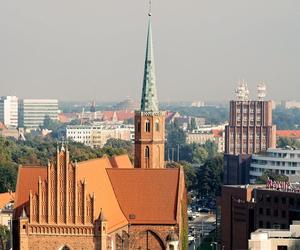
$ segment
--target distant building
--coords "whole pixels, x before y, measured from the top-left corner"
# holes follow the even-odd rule
[[[295,250],[300,249],[300,221],[293,221],[291,226],[289,230],[274,229],[257,229],[255,232],[251,233],[251,237],[249,240],[249,249],[262,250],[284,250],[293,249]]]
[[[212,129],[208,130],[199,128],[200,129],[195,130],[191,132],[187,132],[186,135],[186,142],[189,144],[193,143],[202,144],[202,145],[209,141],[216,143],[216,144],[218,148],[218,152],[222,153],[223,151],[224,153],[224,143],[225,135],[224,130],[216,130]]]
[[[131,98],[129,97],[128,96],[125,100],[120,102],[113,106],[113,109],[116,110],[124,110],[131,111],[138,110],[139,106],[138,108],[138,103]]]
[[[18,97],[14,96],[5,96],[0,98],[0,122],[3,122],[5,126],[10,127],[18,127]]]
[[[300,108],[300,101],[282,101],[282,107],[286,109],[299,108]]]
[[[300,130],[276,130],[276,136],[278,140],[281,137],[287,138],[291,139],[300,140]]]
[[[286,230],[294,220],[300,220],[300,188],[299,184],[293,184],[285,182],[273,182],[269,181],[267,185],[230,185],[222,187],[222,193],[219,204],[221,207],[221,249],[228,250],[248,249],[248,240],[250,237],[251,233],[260,228],[275,229],[281,229]]]
[[[48,117],[54,120],[58,120],[58,100],[52,99],[24,99],[19,101],[19,127],[25,128],[27,130],[36,129],[43,124],[45,118]]]
[[[88,146],[93,147],[103,147],[109,138],[120,139],[129,141],[133,141],[134,133],[134,125],[125,125],[121,123],[103,122],[98,122],[100,123],[95,123],[91,125],[68,125],[66,128],[66,138],[73,141],[82,143]]]
[[[8,192],[6,193],[0,193],[0,225],[2,225],[7,226],[10,230],[11,228],[12,219],[14,200],[14,193]]]
[[[249,176],[250,180],[250,183],[255,183],[258,177],[262,176],[265,171],[269,171],[273,172],[277,174],[285,175],[289,177],[294,176],[300,176],[300,150],[285,149],[281,149],[277,148],[278,149],[269,149],[265,152],[257,154],[253,154],[251,164]]]
[[[205,106],[205,105],[204,101],[195,101],[191,103],[191,107],[201,107]]]

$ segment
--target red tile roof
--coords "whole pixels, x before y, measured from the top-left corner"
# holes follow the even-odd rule
[[[30,191],[31,190],[33,194],[38,192],[38,181],[40,176],[42,180],[46,180],[47,176],[47,169],[46,167],[36,166],[20,166],[18,172],[17,187],[16,185],[15,203],[14,205],[16,209],[14,216],[15,218],[20,216],[23,208],[23,206],[27,206],[29,201],[29,197]]]
[[[124,214],[131,224],[176,224],[178,197],[179,178],[180,170],[178,169],[136,169],[107,169],[107,171],[117,198]]]
[[[10,202],[14,201],[14,197],[15,193],[12,193],[9,192],[5,193],[0,193],[0,210],[4,208],[4,206]]]
[[[223,130],[219,129],[212,129],[213,136],[216,137],[222,137],[222,134]]]
[[[109,158],[109,162],[110,161],[112,167],[115,168],[133,168],[133,166],[128,156],[129,155],[118,155],[120,156],[116,156]]]
[[[285,137],[297,139],[300,139],[300,130],[276,130],[276,136],[279,137]]]

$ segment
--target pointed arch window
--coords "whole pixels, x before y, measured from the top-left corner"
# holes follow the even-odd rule
[[[145,158],[147,158],[147,160],[150,156],[150,151],[149,146],[146,146],[145,149]]]
[[[145,122],[145,132],[150,132],[150,120],[147,119]]]
[[[155,130],[158,132],[160,128],[159,120],[157,119],[155,122]]]

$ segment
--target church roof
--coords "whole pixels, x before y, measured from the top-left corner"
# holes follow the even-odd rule
[[[134,169],[107,169],[108,174],[114,190],[122,210],[128,221],[132,224],[176,224],[179,180],[180,169],[142,169],[136,168]]]
[[[151,20],[151,16],[149,13],[148,30],[147,38],[146,53],[145,60],[144,73],[141,104],[141,111],[158,111],[159,109],[157,94],[156,85],[155,71],[154,56],[153,50],[152,33]]]
[[[177,208],[182,195],[179,187],[182,183],[180,169],[143,169],[133,168],[129,160],[127,155],[123,155],[114,157],[110,159],[106,157],[86,161],[77,163],[78,176],[77,181],[86,181],[86,193],[95,196],[95,204],[94,215],[97,219],[102,209],[108,224],[108,232],[112,232],[129,224],[176,224],[178,216]],[[15,205],[14,218],[19,218],[22,213],[23,206],[29,216],[29,199],[30,189],[33,194],[38,192],[38,182],[40,177],[42,181],[47,180],[47,167],[35,166],[20,166],[17,183]]]

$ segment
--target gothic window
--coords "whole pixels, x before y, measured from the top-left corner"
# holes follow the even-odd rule
[[[145,123],[145,132],[150,132],[150,120],[146,120]]]
[[[149,158],[150,156],[150,150],[148,146],[146,146],[145,151],[145,158]]]
[[[137,127],[139,133],[141,130],[141,125],[140,121],[137,122]]]
[[[159,120],[156,120],[155,125],[155,129],[158,133],[159,129]]]

